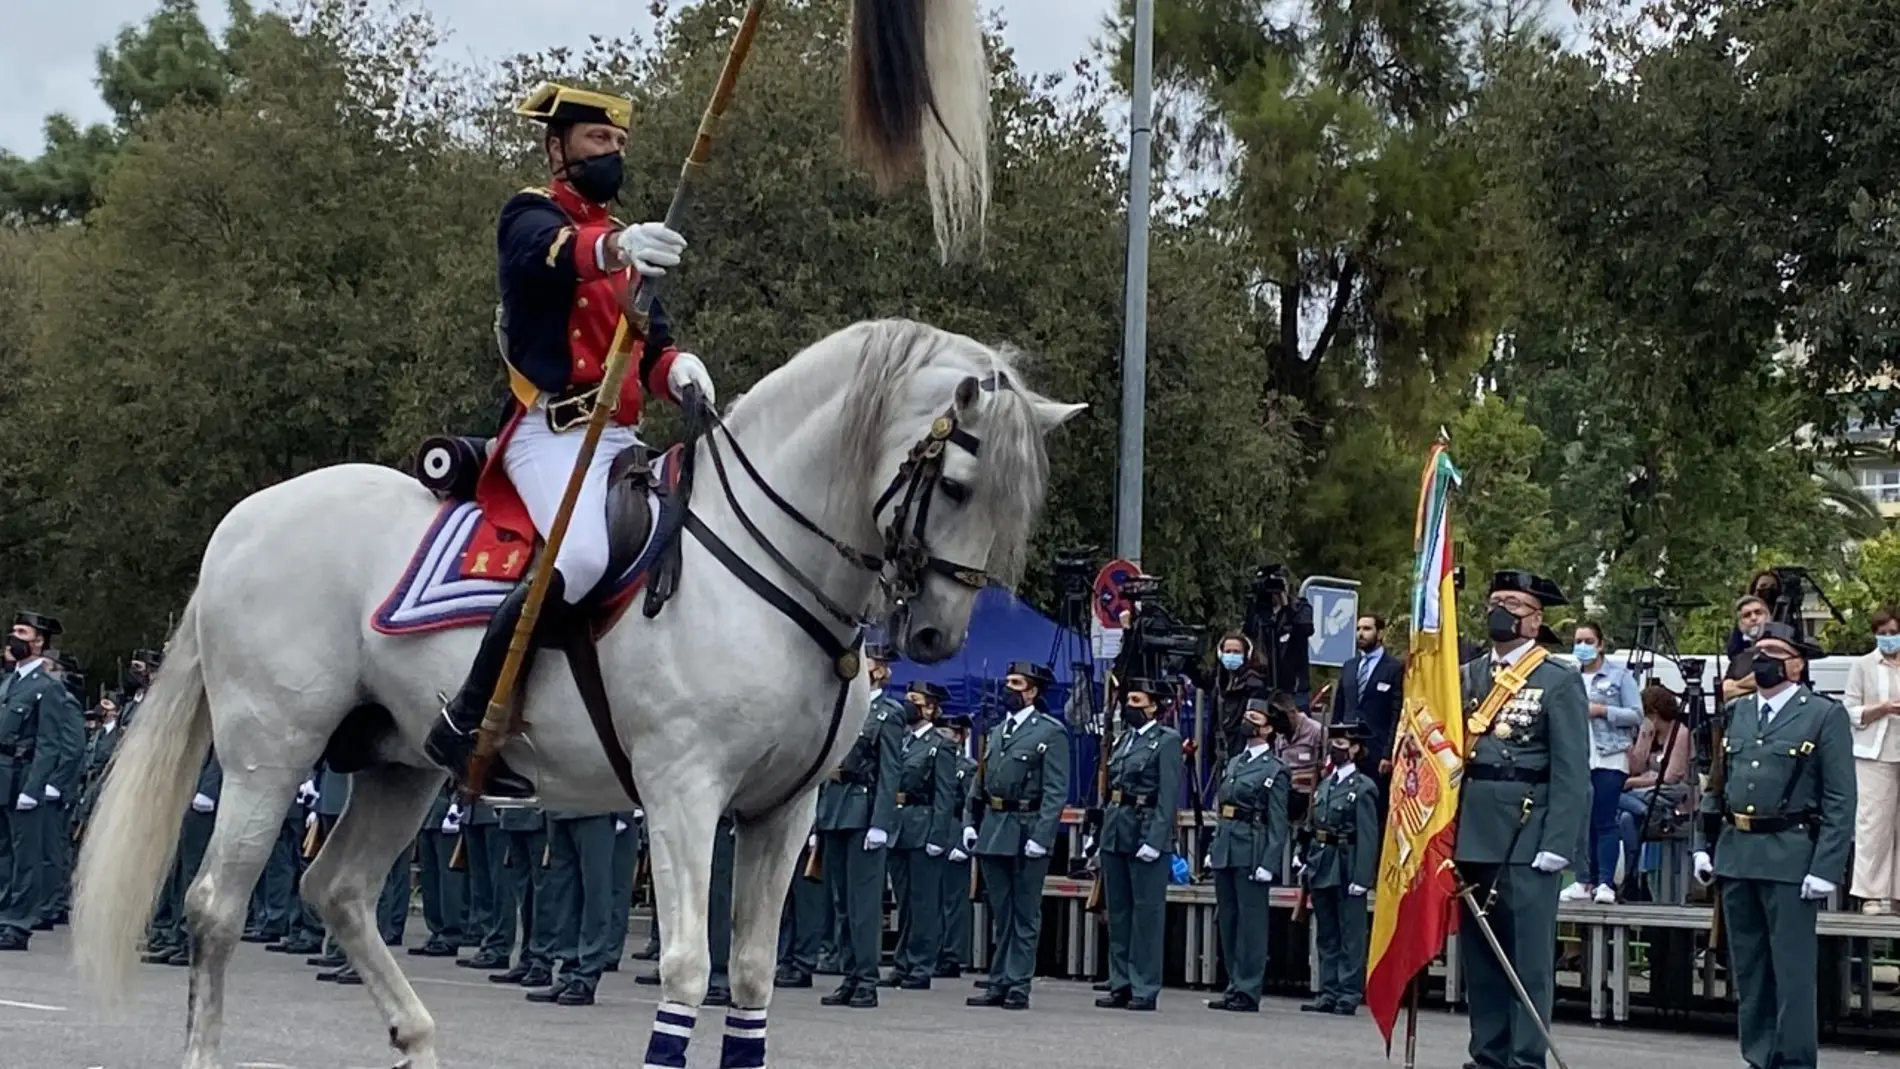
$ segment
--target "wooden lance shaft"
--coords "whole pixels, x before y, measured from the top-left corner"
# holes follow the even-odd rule
[[[613,411],[630,364],[630,321],[636,321],[641,337],[646,334],[650,309],[657,287],[655,279],[642,279],[636,288],[632,307],[617,325],[603,379],[558,510],[532,574],[530,589],[511,639],[495,690],[486,708],[464,782],[463,798],[471,804],[480,794],[495,753],[509,726],[511,703],[551,578],[578,496],[607,421]],[[736,33],[668,209],[665,225],[678,231],[691,199],[690,184],[710,157],[714,134],[730,101],[762,16],[766,0],[752,0]]]

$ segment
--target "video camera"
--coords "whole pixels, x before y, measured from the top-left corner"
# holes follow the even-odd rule
[[[1121,595],[1136,603],[1117,667],[1120,678],[1140,677],[1157,679],[1180,673],[1200,657],[1204,643],[1204,628],[1186,625],[1161,602],[1162,580],[1152,574],[1127,578],[1121,585]]]

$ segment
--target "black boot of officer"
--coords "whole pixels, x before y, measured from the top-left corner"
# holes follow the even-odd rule
[[[525,579],[515,586],[490,620],[466,680],[452,700],[448,701],[425,742],[425,754],[449,773],[461,787],[485,711],[496,686],[531,585]],[[551,632],[560,613],[565,609],[563,577],[559,571],[553,571],[528,650],[517,677],[517,687],[525,687],[539,647]],[[532,782],[512,770],[497,752],[490,766],[482,792],[487,796],[512,799],[531,799],[536,792]]]

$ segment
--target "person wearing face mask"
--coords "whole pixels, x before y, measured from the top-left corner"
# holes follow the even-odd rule
[[[1353,1016],[1364,997],[1369,921],[1366,894],[1377,880],[1381,795],[1375,782],[1361,767],[1371,732],[1358,721],[1330,725],[1328,771],[1314,798],[1309,817],[1309,842],[1294,862],[1303,872],[1311,897],[1318,961],[1318,991],[1316,999],[1301,1006],[1302,1011]]]
[[[1900,893],[1900,731],[1890,719],[1900,712],[1900,609],[1884,604],[1870,617],[1876,649],[1854,661],[1847,683],[1844,703],[1851,721],[1857,788],[1860,801],[1856,816],[1851,895],[1862,900],[1863,913],[1890,914]]]
[[[1853,841],[1857,794],[1850,716],[1841,704],[1796,682],[1807,661],[1825,654],[1788,625],[1770,622],[1754,645],[1755,694],[1730,706],[1720,768],[1709,779],[1721,787],[1704,793],[1692,857],[1694,877],[1705,886],[1719,881],[1742,1055],[1748,1065],[1811,1069],[1818,1063],[1816,911],[1844,878]]]
[[[832,888],[834,909],[838,918],[844,973],[839,988],[820,999],[823,1005],[873,1009],[878,1003],[883,902],[890,831],[898,825],[896,801],[909,716],[903,701],[886,690],[895,656],[887,646],[866,645],[870,681],[875,693],[860,733],[821,795],[817,817],[825,882]]]
[[[985,753],[970,789],[967,818],[960,845],[978,860],[996,940],[986,992],[966,999],[969,1006],[1027,1009],[1040,932],[1044,883],[1069,792],[1071,747],[1064,723],[1047,713],[1041,696],[1054,678],[1048,665],[1018,662],[1011,664],[1004,685],[1004,718],[987,736]]]
[[[163,656],[162,651],[147,649],[134,650],[132,661],[125,670],[123,682],[126,700],[122,704],[120,715],[120,727],[127,730],[134,721],[138,707],[142,702],[156,672],[162,666]]]
[[[906,696],[907,729],[901,748],[902,763],[895,800],[896,822],[889,858],[892,891],[899,919],[893,972],[881,985],[911,990],[929,990],[941,941],[942,900],[947,848],[957,843],[962,798],[956,794],[956,757],[935,726],[949,693],[939,684],[921,681],[910,684]]]
[[[1216,758],[1222,759],[1243,750],[1252,736],[1243,716],[1249,700],[1271,696],[1265,666],[1255,657],[1253,642],[1243,632],[1231,631],[1221,637],[1217,649],[1215,667],[1195,680],[1200,687],[1213,692],[1217,704]]]
[[[1274,732],[1267,701],[1257,699],[1249,704],[1242,715],[1252,737],[1225,764],[1218,790],[1216,831],[1203,866],[1214,873],[1221,959],[1229,981],[1222,997],[1205,1003],[1213,1011],[1258,1012],[1268,956],[1269,894],[1285,852],[1290,831],[1288,808],[1290,778],[1284,765],[1273,753]]]
[[[1152,1012],[1161,987],[1167,890],[1184,765],[1182,738],[1177,730],[1159,721],[1161,700],[1167,688],[1151,680],[1135,679],[1127,682],[1120,711],[1121,733],[1108,761],[1108,793],[1102,822],[1099,878],[1103,880],[1109,943],[1109,991],[1094,1003],[1099,1007]]]
[[[478,480],[476,498],[489,522],[472,539],[463,559],[471,574],[487,575],[485,561],[516,561],[517,572],[495,578],[521,578],[532,555],[521,550],[550,529],[581,450],[585,427],[597,403],[612,403],[611,416],[591,460],[555,562],[555,573],[535,625],[538,640],[604,579],[610,556],[605,505],[609,470],[622,451],[639,443],[635,430],[648,394],[683,402],[690,387],[708,406],[716,400],[710,376],[699,358],[676,348],[664,309],[654,301],[644,332],[630,326],[622,307],[641,279],[657,279],[679,262],[686,240],[660,222],[623,226],[607,209],[621,188],[632,106],[627,98],[543,82],[514,111],[545,126],[542,144],[551,176],[549,186],[517,192],[502,209],[498,227],[500,305],[497,326],[511,391],[510,411]],[[460,783],[530,587],[522,580],[491,618],[468,674],[425,740],[425,753]],[[532,797],[534,786],[497,756],[488,772],[485,794],[518,799]],[[611,354],[627,350],[631,362],[616,399],[599,396]],[[533,661],[531,657],[521,667],[523,684]]]
[[[33,612],[17,613],[0,653],[0,800],[0,901],[0,950],[25,951],[48,896],[45,881],[46,838],[63,830],[59,803],[63,795],[55,779],[66,752],[84,748],[79,738],[83,718],[76,702],[49,666],[48,646],[62,630],[58,620]]]
[[[1527,571],[1509,570],[1494,574],[1486,604],[1490,652],[1461,668],[1468,748],[1460,795],[1454,859],[1460,879],[1476,887],[1478,903],[1492,902],[1487,916],[1532,1002],[1529,1008],[1517,997],[1504,968],[1468,911],[1459,928],[1460,952],[1469,994],[1470,1058],[1479,1069],[1530,1069],[1544,1065],[1547,1051],[1537,1023],[1548,1024],[1554,997],[1556,929],[1561,873],[1585,847],[1590,799],[1588,701],[1579,673],[1547,657],[1541,645],[1558,641],[1545,622],[1545,609],[1566,604],[1561,589],[1550,580]]]
[[[940,948],[934,977],[940,979],[959,979],[972,956],[970,875],[971,858],[959,842],[947,851],[943,884],[943,917]],[[974,725],[969,715],[948,713],[939,720],[940,729],[951,749],[955,764],[953,796],[960,803],[965,798],[978,766],[977,761],[968,754],[968,739]]]
[[[1580,863],[1576,880],[1560,894],[1560,901],[1594,900],[1598,904],[1616,903],[1615,873],[1622,845],[1618,829],[1619,804],[1629,771],[1629,751],[1642,724],[1641,698],[1636,681],[1627,668],[1609,662],[1607,641],[1600,624],[1586,621],[1575,627],[1572,650],[1589,699],[1591,805],[1588,849]]]
[[[82,707],[85,700],[86,680],[77,661],[66,650],[54,653],[54,674],[73,699],[65,709],[49,714],[61,719],[55,733],[61,741],[45,804],[47,826],[43,841],[42,873],[44,898],[35,931],[49,931],[67,922],[70,907],[73,831],[81,793],[85,751],[86,730]]]

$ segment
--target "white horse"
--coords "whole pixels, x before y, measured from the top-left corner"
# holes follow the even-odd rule
[[[665,933],[661,996],[645,1064],[680,1068],[709,976],[707,913],[715,821],[730,809],[738,818],[725,1067],[761,1067],[781,905],[813,816],[816,781],[842,758],[868,708],[868,687],[852,656],[829,657],[806,629],[766,600],[758,580],[793,600],[844,649],[856,635],[821,609],[824,601],[868,613],[893,581],[907,595],[897,642],[919,659],[940,660],[962,647],[981,570],[1005,584],[1017,577],[1048,478],[1044,435],[1085,407],[1046,400],[1024,387],[1009,352],[911,321],[857,323],[808,347],[731,405],[724,427],[696,441],[699,474],[677,596],[655,619],[631,612],[600,640],[604,682],[649,822],[659,922]],[[480,628],[392,638],[367,625],[441,507],[411,476],[381,466],[337,465],[262,490],[236,505],[215,530],[162,669],[111,769],[79,861],[73,932],[81,974],[105,997],[123,989],[208,746],[215,745],[224,776],[214,835],[184,904],[192,944],[186,1069],[218,1067],[225,977],[250,897],[296,788],[345,721],[381,726],[340,818],[300,888],[360,974],[406,1067],[436,1069],[435,1023],[379,938],[371,911],[390,864],[411,841],[444,777],[419,751],[444,692],[463,677]],[[581,708],[574,677],[551,649],[525,687],[528,736],[504,744],[506,759],[535,778],[547,809],[606,812],[630,804]],[[899,562],[851,561],[811,529],[870,554],[907,541]],[[757,573],[751,586],[708,549],[708,533]]]

